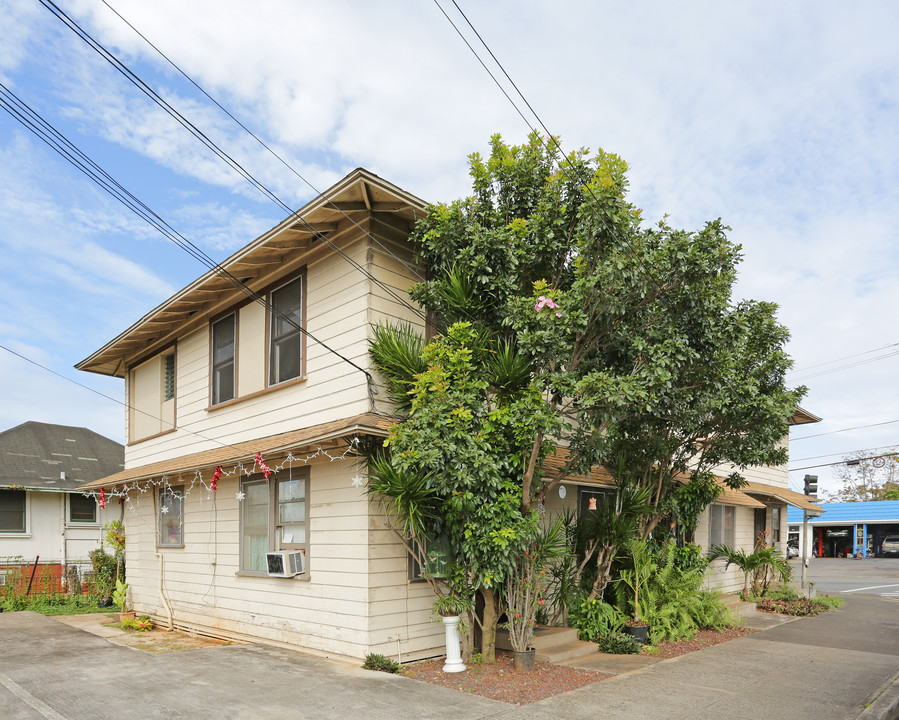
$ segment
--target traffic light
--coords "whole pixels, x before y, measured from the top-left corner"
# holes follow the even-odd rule
[[[805,493],[807,495],[815,497],[817,496],[818,484],[818,476],[814,475],[805,475],[804,481]]]

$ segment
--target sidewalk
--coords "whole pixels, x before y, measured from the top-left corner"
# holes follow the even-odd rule
[[[510,717],[539,719],[592,717],[640,719],[755,720],[762,718],[789,718],[793,720],[874,720],[899,718],[899,602],[874,596],[858,595],[846,599],[845,608],[816,617],[788,620],[753,635],[630,672],[605,681],[529,705]],[[764,624],[781,620],[773,616],[759,617],[748,611],[747,625]]]
[[[26,612],[0,614],[0,716],[5,720],[145,720],[150,717],[202,720],[252,720],[363,717],[367,720],[406,718],[569,720],[583,718],[727,720],[879,720],[899,717],[899,602],[874,596],[852,595],[842,610],[816,617],[787,621],[756,634],[618,675],[613,678],[522,707],[518,707],[397,676],[361,670],[358,664],[260,645],[233,645],[159,654],[140,652],[74,627],[89,620],[71,623]],[[768,615],[749,622],[780,622]]]

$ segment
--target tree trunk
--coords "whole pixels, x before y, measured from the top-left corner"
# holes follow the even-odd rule
[[[611,578],[610,572],[614,554],[612,546],[603,546],[597,553],[597,575],[592,589],[588,599],[593,600],[598,597],[602,598],[605,589]]]
[[[489,588],[482,586],[480,591],[484,599],[484,614],[482,626],[482,639],[481,646],[482,662],[486,664],[494,664],[496,660],[495,649],[496,632],[499,615],[497,605],[497,599],[493,591]]]

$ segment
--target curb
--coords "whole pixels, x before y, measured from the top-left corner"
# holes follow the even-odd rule
[[[875,700],[858,716],[858,720],[899,720],[899,671],[875,694]]]

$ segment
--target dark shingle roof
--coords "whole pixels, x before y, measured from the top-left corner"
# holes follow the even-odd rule
[[[79,486],[122,470],[124,458],[124,446],[86,428],[66,426],[29,421],[0,433],[0,487],[24,487],[29,489],[62,491],[73,490]]]

